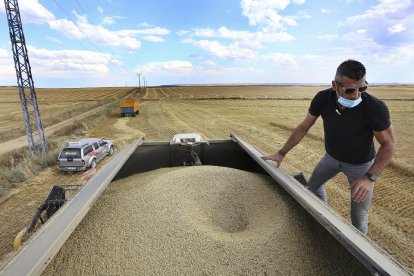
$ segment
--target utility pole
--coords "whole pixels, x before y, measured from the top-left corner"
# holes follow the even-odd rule
[[[34,135],[38,135],[43,154],[46,153],[48,150],[39,113],[35,90],[25,40],[18,4],[17,0],[4,0],[9,29],[10,38],[12,47],[16,73],[20,99],[21,101],[24,120],[30,153],[34,156],[36,151],[35,146]]]
[[[139,73],[135,74],[138,76],[139,80],[139,90],[141,88],[140,81],[140,76],[143,75]]]

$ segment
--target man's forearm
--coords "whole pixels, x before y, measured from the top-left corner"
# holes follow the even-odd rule
[[[300,125],[292,132],[292,133],[284,145],[280,150],[282,151],[282,153],[286,154],[301,141],[308,131],[309,130],[305,128]]]
[[[280,154],[285,155],[295,146],[301,141],[306,134],[316,121],[317,117],[312,115],[308,112],[304,120],[297,126],[288,139],[284,145],[279,151]]]
[[[379,175],[391,160],[395,150],[395,149],[394,143],[390,143],[392,142],[381,145],[380,148],[379,148],[373,164],[369,170],[368,169],[369,173],[376,175]]]

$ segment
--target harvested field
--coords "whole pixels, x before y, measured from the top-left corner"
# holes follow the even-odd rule
[[[43,127],[52,125],[74,116],[85,112],[91,109],[109,102],[120,99],[133,91],[133,88],[124,88],[78,88],[54,89],[50,88],[36,89],[36,95]],[[23,117],[19,93],[16,87],[0,87],[0,143],[25,134]]]
[[[183,99],[285,99],[311,99],[316,92],[331,87],[326,85],[314,86],[288,86],[284,85],[274,86],[270,85],[256,86],[230,85],[232,86],[173,86],[149,87],[144,93],[140,93],[139,98],[145,100],[160,100]],[[396,100],[413,99],[413,86],[369,86],[369,92],[382,99],[394,99]]]
[[[284,143],[292,130],[304,117],[314,94],[325,87],[258,87],[250,86],[224,87],[172,87],[148,88],[146,93],[137,94],[142,100],[140,115],[134,118],[121,118],[117,109],[105,120],[85,132],[85,137],[103,137],[112,138],[120,149],[144,133],[146,140],[170,140],[173,134],[180,132],[197,132],[207,139],[227,139],[230,133],[234,133],[247,142],[259,148],[265,153],[272,153]],[[386,102],[390,110],[392,123],[397,144],[397,150],[392,162],[380,176],[375,188],[373,202],[371,210],[368,236],[403,264],[414,270],[414,191],[413,180],[414,163],[412,141],[414,125],[414,87],[397,86],[399,87],[370,87],[370,92]],[[38,204],[45,198],[50,187],[57,183],[75,183],[79,181],[80,175],[70,177],[59,172],[54,168],[49,168],[34,179],[30,179],[12,191],[12,194],[0,203],[0,219],[9,222],[0,225],[0,248],[2,256],[11,251],[11,241],[18,232],[27,225]],[[302,171],[308,177],[324,152],[322,124],[320,118],[310,132],[298,146],[288,154],[281,166],[282,170],[291,175]],[[330,206],[348,220],[350,199],[347,181],[343,175],[339,175],[327,184],[327,190]]]
[[[343,248],[281,188],[271,183],[273,178],[234,169],[209,166],[200,167],[169,168],[136,175],[113,182],[99,199],[96,205],[82,222],[46,270],[44,275],[65,275],[69,274],[84,275],[208,275],[304,275],[310,273],[316,275],[367,275],[367,270]]]

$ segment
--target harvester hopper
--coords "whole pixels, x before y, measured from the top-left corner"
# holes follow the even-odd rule
[[[207,165],[228,167],[267,175],[274,179],[276,183],[283,187],[296,201],[348,251],[370,272],[377,275],[406,275],[411,273],[391,257],[385,251],[359,232],[350,224],[331,210],[327,205],[322,202],[305,187],[306,181],[303,176],[297,176],[293,178],[274,166],[270,161],[263,161],[261,152],[235,135],[231,135],[229,140],[205,140],[199,135],[195,133],[176,134],[170,141],[149,142],[139,139],[114,155],[109,162],[94,175],[89,181],[74,197],[66,201],[60,209],[42,227],[42,231],[37,231],[10,262],[1,270],[0,274],[11,275],[23,275],[40,274],[50,262],[110,182],[136,174],[166,167]]]

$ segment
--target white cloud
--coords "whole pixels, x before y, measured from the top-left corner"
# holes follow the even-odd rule
[[[411,0],[379,0],[377,5],[372,7],[359,15],[352,16],[347,18],[343,25],[349,25],[361,28],[366,28],[370,30],[371,35],[379,40],[383,37],[389,34],[395,34],[400,33],[406,29],[410,30],[414,28],[414,18],[412,15],[413,5]],[[412,32],[411,36],[407,36],[405,40],[409,39],[412,43]]]
[[[90,51],[60,50],[57,51],[37,48],[29,45],[27,50],[30,54],[30,60],[32,68],[35,68],[36,72],[51,76],[67,77],[68,78],[76,76],[81,76],[99,74],[108,74],[111,66],[116,66],[120,65],[120,61],[114,58],[112,55],[108,54]]]
[[[59,87],[104,86],[113,86],[114,82],[125,79],[125,73],[122,72],[121,63],[111,55],[92,51],[72,51],[66,50],[56,51],[52,51],[45,49],[41,49],[28,45],[28,49],[32,72],[36,87]],[[0,82],[4,85],[17,85],[12,54],[0,48]],[[6,55],[3,59],[3,54]]]
[[[344,61],[351,58],[353,59],[360,60],[365,64],[366,59],[362,60],[359,57],[361,56],[355,56],[349,48],[337,50],[321,55],[307,54],[297,57],[298,63],[301,65],[296,67],[296,82],[323,83],[327,84],[334,79],[336,70],[339,64]]]
[[[170,32],[167,28],[155,27],[147,29],[137,30],[129,30],[111,31],[101,26],[88,23],[86,17],[77,17],[80,19],[76,23],[65,19],[54,20],[49,22],[49,26],[53,29],[72,39],[88,39],[97,44],[107,45],[112,47],[116,47],[130,51],[140,48],[141,42],[134,36],[141,35],[146,35],[146,40],[159,42],[163,42],[164,38],[155,38],[155,36],[168,35]]]
[[[273,54],[263,56],[263,59],[270,61],[275,65],[279,67],[282,66],[295,66],[298,64],[297,63],[292,55],[287,53],[271,53]]]
[[[19,0],[18,2],[19,6],[19,10],[20,14],[23,24],[27,23],[42,24],[50,20],[54,19],[54,15],[51,13],[38,2],[38,0]],[[3,2],[0,6],[0,11],[5,14],[5,8]]]
[[[127,34],[131,34],[148,35],[166,35],[170,34],[170,30],[165,28],[157,27],[153,27],[151,28],[136,30],[126,30],[118,31],[118,33]]]
[[[87,39],[94,43],[107,46],[120,48],[128,51],[132,51],[140,48],[141,43],[135,36],[139,35],[156,36],[162,36],[170,33],[171,32],[167,29],[159,27],[154,27],[142,30],[126,30],[114,31],[107,29],[102,26],[90,24],[87,17],[80,15],[74,11],[72,12],[77,18],[76,22],[65,19],[55,19],[54,15],[45,8],[36,0],[19,0],[19,6],[21,7],[22,21],[24,16],[26,21],[33,23],[47,23],[50,28],[58,32],[71,39]],[[119,16],[112,17],[107,17],[103,20],[105,24],[113,24],[115,18],[119,18]],[[159,42],[163,39],[150,38],[148,38]],[[99,6],[97,11],[104,11]]]
[[[146,27],[144,28],[152,27],[149,23],[145,22],[141,23],[137,26],[140,27]]]
[[[59,44],[63,44],[63,42],[57,38],[49,36],[46,36],[46,39],[52,42]]]
[[[161,61],[152,62],[142,65],[135,70],[140,72],[144,75],[187,75],[193,73],[193,67],[190,61],[176,60],[172,60],[170,61],[165,61],[161,62]]]
[[[104,13],[104,9],[100,6],[97,7],[98,12],[102,15]]]
[[[265,31],[273,31],[279,29],[283,29],[286,25],[293,26],[297,24],[294,16],[280,16],[279,11],[285,10],[287,6],[291,4],[291,0],[263,0],[259,1],[251,0],[241,0],[242,14],[249,19],[249,24],[253,26],[263,26]],[[293,3],[298,4],[302,4],[306,1],[302,0],[294,0]]]
[[[294,39],[292,36],[285,32],[269,33],[271,32],[255,32],[243,31],[231,30],[226,27],[222,26],[216,30],[208,28],[204,28],[194,29],[191,35],[194,36],[210,38],[221,38],[233,40],[238,41],[239,44],[251,48],[262,48],[262,43],[271,42],[283,42],[290,41]]]
[[[264,42],[275,42],[288,41],[293,40],[293,37],[285,32],[273,33],[256,32],[242,31],[231,30],[223,26],[216,30],[207,28],[201,29],[195,29],[193,34],[196,36],[211,37],[215,37],[231,39],[237,40],[238,39],[246,39],[250,40],[257,39]]]
[[[63,34],[69,38],[76,39],[88,39],[95,43],[100,44],[116,47],[127,50],[135,50],[139,48],[142,43],[135,38],[121,31],[110,31],[102,27],[86,23],[82,20],[76,23],[76,24],[71,21],[64,19],[51,21],[50,20],[49,24],[51,28],[58,31]]]
[[[112,17],[104,17],[102,21],[102,24],[105,25],[111,25],[115,23],[115,19]]]
[[[372,10],[374,14],[395,14],[406,9],[411,5],[412,5],[411,0],[379,0],[379,4],[372,9],[374,10]]]
[[[111,25],[115,24],[117,19],[124,18],[126,17],[120,16],[107,16],[102,19],[102,25]]]
[[[398,17],[399,13],[404,14],[404,11],[408,9],[411,4],[411,0],[379,0],[379,4],[359,15],[348,17],[345,23],[347,24],[351,24],[362,21],[362,22],[368,19],[373,19],[388,18],[393,17],[394,21]]]
[[[87,15],[82,15],[78,14],[74,9],[72,12],[75,16],[77,19],[78,17],[78,22],[87,24],[88,23],[88,19]]]
[[[0,59],[7,58],[11,58],[11,53],[8,51],[4,49],[0,48]]]
[[[83,38],[85,37],[82,32],[77,25],[73,22],[69,20],[65,19],[61,19],[57,20],[53,20],[49,22],[48,23],[51,29],[55,30],[68,37],[68,38],[79,39]]]
[[[353,30],[353,39],[347,39],[348,43],[353,43],[353,47],[371,56],[375,54],[379,56],[386,55],[394,49],[399,49],[407,45],[414,45],[414,18],[413,14],[414,4],[409,0],[378,0],[376,5],[372,6],[364,12],[347,18],[342,27],[347,27],[354,30],[366,30],[362,36]]]
[[[314,81],[319,82],[329,81],[329,79],[324,80],[319,77],[324,76],[330,76],[334,79],[334,74],[337,67],[342,61],[352,58],[361,61],[367,68],[368,82],[394,82],[399,81],[401,82],[412,83],[411,74],[409,68],[414,62],[414,46],[408,46],[390,49],[379,52],[371,51],[361,52],[363,51],[356,51],[349,48],[335,49],[324,55],[309,55],[309,54],[296,58],[300,64],[306,64],[304,72],[298,72],[298,75],[311,77]],[[402,71],[399,74],[395,74],[396,71]]]
[[[235,78],[239,79],[239,83],[241,82],[239,78],[243,75],[260,74],[264,73],[264,71],[251,67],[224,67],[212,61],[206,61],[195,66],[194,71],[194,76],[199,75],[209,77],[222,77],[226,78],[226,76],[230,76],[231,78]]]
[[[37,1],[39,0],[19,0],[18,2],[19,6],[19,10],[23,24],[27,22],[27,23],[42,24],[46,22],[54,19],[54,15],[50,12],[42,5]],[[5,6],[1,5],[1,10],[4,11],[4,7]]]
[[[16,85],[16,75],[13,58],[11,50],[9,51],[6,50],[2,48],[0,48],[0,80],[3,85]]]
[[[190,31],[186,30],[179,30],[181,31],[177,31],[176,34],[180,36],[186,35],[190,33]]]
[[[339,38],[339,35],[335,34],[325,34],[323,35],[319,35],[318,38],[323,40],[327,40],[329,41]]]
[[[230,45],[224,45],[217,41],[205,40],[199,40],[187,39],[182,41],[185,43],[190,43],[204,50],[211,55],[217,57],[224,59],[241,60],[253,60],[256,56],[255,52],[249,49],[240,47],[238,42],[231,43]]]
[[[374,51],[378,49],[381,49],[381,45],[367,35],[368,31],[365,29],[360,29],[345,34],[341,39],[347,43],[352,44],[354,49],[363,49],[367,51]]]
[[[15,68],[13,58],[12,52],[10,46],[10,50],[5,50],[7,49],[0,48],[0,83],[2,83],[2,85],[17,85]]]
[[[402,31],[406,30],[406,26],[404,24],[400,23],[398,24],[396,24],[388,28],[388,32],[392,34],[397,33],[404,32]]]
[[[407,46],[405,47],[400,47],[389,50],[391,51],[380,53],[382,54],[376,54],[378,53],[373,54],[373,59],[374,59],[376,63],[388,65],[394,67],[398,67],[409,66],[414,63],[414,47],[412,46]]]
[[[157,36],[144,36],[143,39],[147,41],[156,42],[164,42],[165,40],[164,38]]]
[[[284,20],[285,25],[292,26],[296,26],[297,24],[296,19],[295,21],[295,17],[291,16],[286,16],[285,15]]]
[[[322,8],[321,11],[323,13],[331,13],[331,10]]]
[[[246,82],[253,81],[252,76],[265,74],[264,71],[251,67],[224,67],[211,60],[194,65],[191,62],[182,60],[171,60],[173,61],[153,62],[145,64],[134,69],[134,71],[140,72],[144,75],[151,75],[151,80],[155,82],[160,81],[162,84],[171,83],[175,84],[180,83],[192,84],[197,83],[240,83],[241,78]]]

